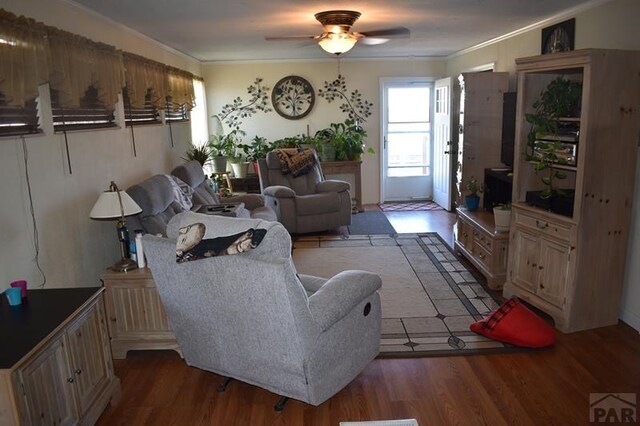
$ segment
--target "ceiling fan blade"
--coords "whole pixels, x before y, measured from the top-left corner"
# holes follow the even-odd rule
[[[358,33],[366,37],[381,38],[406,38],[410,36],[410,30],[405,27],[397,27],[381,30],[377,30],[362,32]]]
[[[378,45],[383,44],[389,41],[389,39],[387,38],[364,37],[363,37],[359,39],[359,43],[363,44],[364,45]]]
[[[308,35],[304,36],[300,35],[302,36],[265,36],[265,40],[270,41],[291,40],[315,40],[320,38],[320,36],[314,35]]]

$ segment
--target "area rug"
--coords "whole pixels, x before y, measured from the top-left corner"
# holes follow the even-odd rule
[[[349,234],[356,235],[394,234],[396,231],[383,213],[374,211],[367,211],[352,215],[351,224],[348,226]]]
[[[387,202],[378,204],[381,210],[385,212],[393,212],[416,211],[430,211],[445,210],[440,206],[432,201],[408,201],[406,202]]]
[[[382,307],[382,335],[380,349],[380,357],[414,357],[511,351],[513,347],[479,336],[469,330],[469,325],[498,307],[498,303],[483,287],[479,282],[480,277],[463,265],[436,233],[421,234],[367,235],[302,237],[294,242],[293,259],[298,272],[328,278],[343,270],[354,269],[366,270],[382,276],[383,285],[380,291]]]

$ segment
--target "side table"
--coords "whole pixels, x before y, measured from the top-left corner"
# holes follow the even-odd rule
[[[105,299],[112,356],[115,359],[124,359],[129,350],[169,349],[177,351],[182,356],[179,346],[169,323],[150,271],[147,267],[124,272],[105,271],[101,276],[105,291]]]
[[[357,212],[363,212],[364,210],[362,206],[362,195],[361,172],[361,167],[362,161],[332,161],[330,162],[322,162],[320,163],[322,170],[325,175],[334,174],[353,174],[355,182],[355,208]]]
[[[233,193],[234,190],[233,189],[232,182],[230,176],[230,172],[226,171],[222,172],[213,172],[212,175],[216,175],[216,176],[220,175],[224,176],[230,192]]]

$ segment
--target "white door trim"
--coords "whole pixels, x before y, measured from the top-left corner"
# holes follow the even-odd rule
[[[380,139],[379,143],[380,149],[380,156],[379,165],[380,169],[379,178],[380,190],[379,199],[382,203],[385,199],[384,176],[384,163],[386,154],[384,137],[385,139],[384,129],[386,117],[385,101],[385,94],[384,92],[386,83],[409,83],[413,82],[418,83],[433,83],[439,78],[433,77],[421,77],[409,76],[407,77],[381,77],[379,84],[379,100],[380,110],[379,131]],[[430,108],[431,122],[433,122],[433,108]],[[433,90],[431,96],[433,99]]]

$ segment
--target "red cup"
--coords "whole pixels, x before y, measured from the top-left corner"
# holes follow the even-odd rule
[[[21,297],[26,299],[27,295],[27,281],[25,280],[19,280],[10,283],[10,287],[15,288],[20,288],[21,290]]]

